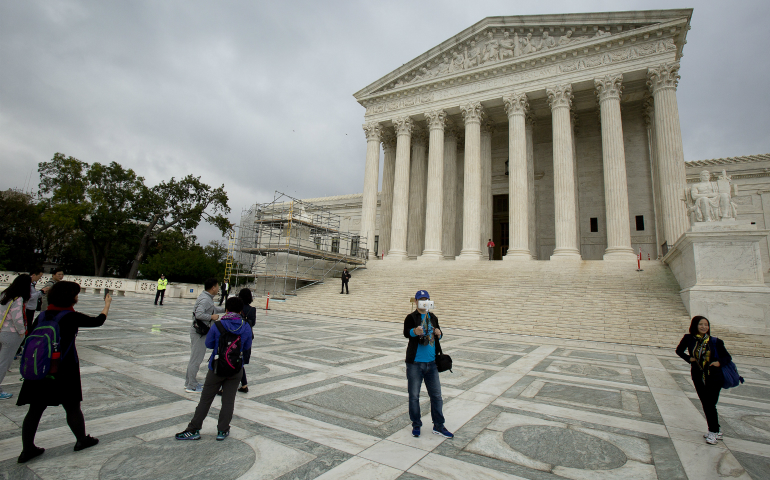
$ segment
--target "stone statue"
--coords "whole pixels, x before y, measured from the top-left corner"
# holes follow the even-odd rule
[[[700,182],[695,184],[689,189],[688,201],[688,212],[692,222],[734,221],[737,215],[736,205],[731,201],[731,188],[730,179],[725,170],[715,183],[710,181],[711,175],[709,171],[705,170],[700,173]]]
[[[572,30],[567,30],[566,34],[560,37],[558,42],[558,46],[565,46],[569,44],[572,40],[571,38],[572,34]]]
[[[466,47],[465,54],[465,69],[471,68],[480,65],[481,61],[481,49],[477,45],[475,41],[470,41],[470,51]]]
[[[506,30],[503,34],[503,39],[499,41],[499,60],[503,60],[510,57],[514,57],[516,48],[515,42],[518,42],[518,38],[516,36],[514,40],[510,39],[509,34]]]
[[[489,41],[486,43],[482,60],[485,64],[486,62],[495,61],[499,60],[498,56],[499,54],[499,41],[495,40],[492,32],[488,32],[487,36],[488,36]]]
[[[541,40],[539,45],[538,50],[546,50],[552,48],[556,45],[556,42],[554,38],[549,36],[548,32],[543,32],[543,36]]]
[[[608,36],[612,35],[611,34],[610,32],[604,32],[603,30],[599,29],[596,34],[594,38],[600,38]]]
[[[522,54],[528,54],[535,51],[536,49],[535,47],[532,43],[532,34],[528,33],[526,37],[522,40]]]
[[[463,54],[459,52],[453,52],[453,61],[451,65],[450,70],[452,72],[464,70],[465,66],[465,58]]]
[[[444,53],[442,62],[438,65],[437,70],[436,68],[437,75],[442,75],[450,73],[451,69],[451,61],[446,53],[445,55]]]

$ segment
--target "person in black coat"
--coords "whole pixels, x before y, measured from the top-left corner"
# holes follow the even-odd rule
[[[345,267],[341,275],[342,285],[342,289],[340,293],[341,294],[345,293],[349,294],[349,289],[348,284],[351,277],[350,273],[348,271]]]
[[[75,341],[79,328],[95,328],[103,325],[110,308],[111,296],[106,294],[104,310],[95,318],[75,311],[73,307],[77,303],[80,287],[76,282],[60,281],[53,285],[48,295],[49,304],[45,315],[56,315],[63,311],[70,311],[59,320],[60,341],[62,356],[59,362],[58,371],[53,377],[39,380],[24,380],[17,401],[17,406],[30,405],[22,426],[22,436],[23,450],[17,461],[23,463],[42,454],[46,449],[35,446],[34,440],[41,417],[48,406],[62,405],[66,413],[67,423],[76,438],[75,451],[79,451],[97,444],[99,440],[86,434],[84,418],[81,410],[82,394],[79,363]],[[31,333],[37,325],[37,318],[29,329]]]
[[[694,316],[688,334],[684,335],[676,349],[676,354],[691,365],[691,377],[705,414],[708,426],[708,432],[703,436],[709,444],[716,444],[718,440],[722,438],[718,421],[717,404],[720,392],[724,383],[724,378],[721,367],[723,363],[727,364],[732,360],[730,355],[725,348],[723,340],[710,336],[710,321],[704,316]]]
[[[253,296],[251,292],[247,287],[239,291],[238,297],[243,301],[243,306],[242,315],[244,319],[252,328],[252,338],[253,336],[253,327],[255,326],[256,318],[256,308],[250,305],[253,301]],[[244,367],[241,382],[241,386],[237,391],[244,393],[248,393],[247,377],[245,371],[245,365],[249,363],[251,352],[251,348],[243,352]]]

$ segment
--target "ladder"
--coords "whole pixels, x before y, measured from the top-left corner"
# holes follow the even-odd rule
[[[232,275],[234,260],[234,253],[236,245],[236,234],[234,230],[229,234],[228,243],[224,278],[226,279],[229,284],[230,278]]]

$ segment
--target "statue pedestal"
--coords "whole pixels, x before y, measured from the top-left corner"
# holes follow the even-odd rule
[[[748,222],[732,221],[694,223],[692,228],[681,236],[662,260],[669,265],[682,289],[680,294],[690,316],[703,315],[713,322],[715,327],[724,326],[732,331],[749,334],[770,335],[770,287],[765,285],[759,245],[759,241],[764,241],[770,230],[758,230],[756,226]]]

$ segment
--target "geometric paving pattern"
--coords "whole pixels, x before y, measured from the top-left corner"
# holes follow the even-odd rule
[[[177,442],[171,437],[186,426],[197,403],[197,396],[183,391],[189,347],[190,300],[168,299],[163,307],[153,306],[152,299],[116,297],[105,327],[81,330],[78,337],[87,431],[100,439],[100,445],[76,454],[62,408],[47,409],[35,440],[47,453],[27,464],[18,465],[20,427],[27,407],[15,407],[15,399],[0,401],[0,478],[27,479],[339,479],[572,479],[576,480],[653,479],[770,478],[770,358],[734,357],[746,384],[721,394],[719,409],[724,441],[712,447],[702,441],[707,426],[685,364],[669,349],[447,329],[441,347],[454,358],[454,372],[441,373],[446,426],[457,435],[450,441],[428,433],[417,439],[410,436],[401,324],[259,311],[251,360],[247,368],[250,392],[238,395],[230,437],[223,443],[214,441],[219,399],[204,423],[201,442]],[[101,309],[101,296],[82,294],[78,310],[95,313]],[[20,386],[17,361],[2,387],[17,395]],[[423,391],[422,405],[425,427],[430,427],[429,400]]]

